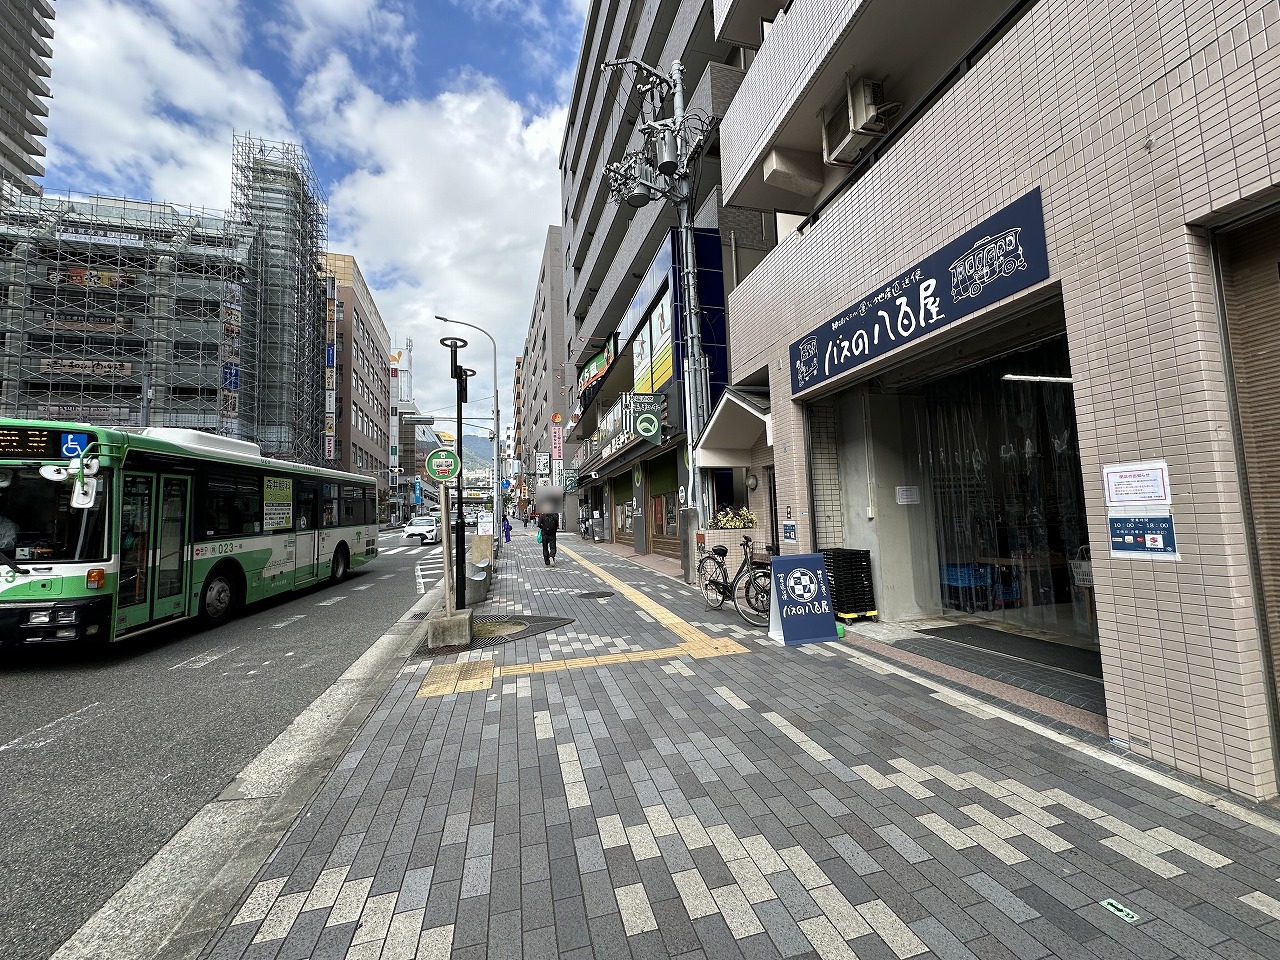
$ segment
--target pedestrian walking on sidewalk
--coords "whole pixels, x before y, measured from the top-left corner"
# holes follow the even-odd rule
[[[556,546],[556,535],[559,525],[558,513],[550,512],[543,512],[538,516],[537,523],[541,536],[544,565],[549,566],[555,566]]]
[[[502,525],[504,537],[504,542],[509,543],[511,542],[511,524],[509,519],[504,513]]]

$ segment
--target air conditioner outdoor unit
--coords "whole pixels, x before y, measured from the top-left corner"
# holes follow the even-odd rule
[[[885,102],[882,83],[864,78],[850,81],[846,76],[844,94],[833,107],[824,109],[822,114],[824,161],[829,164],[850,164],[872,140],[885,132],[888,123],[881,109]]]

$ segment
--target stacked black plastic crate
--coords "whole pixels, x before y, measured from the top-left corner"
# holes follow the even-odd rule
[[[847,620],[877,616],[877,612],[871,575],[870,552],[866,550],[838,548],[822,551],[833,602],[837,616]]]

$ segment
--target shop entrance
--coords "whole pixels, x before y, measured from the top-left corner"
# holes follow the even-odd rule
[[[939,569],[939,600],[943,610],[965,615],[973,623],[988,622],[1025,636],[1097,651],[1097,620],[1073,399],[1065,336],[951,373],[918,386],[917,427],[933,502]]]

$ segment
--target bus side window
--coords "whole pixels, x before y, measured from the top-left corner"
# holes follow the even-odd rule
[[[261,532],[263,506],[261,484],[257,478],[250,476],[214,476],[209,477],[206,511],[207,529],[213,532],[209,535],[233,537]]]
[[[363,488],[355,485],[345,485],[342,492],[342,524],[347,525],[364,523],[363,496]]]
[[[322,495],[323,511],[322,525],[326,528],[337,527],[340,523],[339,500],[339,485],[332,483],[324,483]]]

